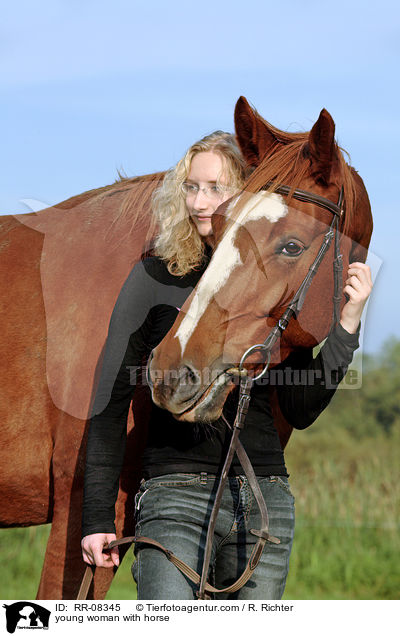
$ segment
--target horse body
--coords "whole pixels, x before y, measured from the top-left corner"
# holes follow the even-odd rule
[[[49,485],[42,487],[48,482],[51,459],[52,429],[48,424],[42,427],[51,403],[46,384],[45,355],[45,320],[39,266],[43,240],[42,236],[22,225],[12,217],[3,217],[0,222],[3,238],[3,248],[1,252],[2,267],[0,271],[2,288],[9,292],[3,296],[4,316],[2,322],[1,361],[1,383],[3,398],[0,405],[3,443],[2,447],[1,520],[3,525],[27,525],[45,523],[51,518],[51,501],[49,495]],[[23,284],[23,280],[29,280],[29,286]]]
[[[2,441],[0,460],[2,478],[0,486],[0,523],[2,527],[23,526],[52,523],[38,594],[38,598],[75,598],[84,569],[80,548],[80,524],[87,420],[111,312],[120,289],[131,268],[140,258],[151,232],[149,197],[163,175],[159,174],[115,184],[107,188],[77,196],[52,208],[33,214],[1,218],[1,284],[4,291],[2,307],[1,374],[2,399],[1,405]],[[121,477],[121,487],[117,505],[116,525],[119,533],[132,533],[133,514],[131,501],[138,478],[138,472],[125,469]],[[114,574],[109,571],[98,571],[95,578],[93,593],[98,598],[104,597]],[[133,419],[130,413],[127,453],[136,458],[142,442],[140,432],[133,427]],[[146,401],[136,399],[137,418],[145,417]]]

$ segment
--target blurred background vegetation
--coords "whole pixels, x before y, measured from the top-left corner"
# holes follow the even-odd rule
[[[400,341],[392,340],[385,344],[381,353],[374,356],[363,356],[362,388],[354,390],[338,390],[329,407],[311,427],[304,431],[294,431],[286,452],[286,458],[293,492],[296,498],[296,529],[285,599],[398,599],[400,594],[399,471],[400,427]],[[0,563],[3,574],[0,581],[0,599],[35,598],[49,527],[44,526],[24,529],[7,529],[0,532]],[[131,553],[128,553],[116,576],[107,599],[131,599],[135,593],[130,573]]]

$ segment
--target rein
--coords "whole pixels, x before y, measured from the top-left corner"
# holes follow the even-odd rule
[[[238,406],[229,447],[215,497],[208,528],[201,576],[158,542],[148,537],[137,536],[127,537],[111,542],[102,552],[106,552],[119,545],[129,543],[144,543],[162,551],[177,568],[199,588],[196,594],[199,599],[210,599],[209,593],[232,593],[243,587],[250,578],[260,559],[265,545],[267,541],[276,544],[280,543],[279,539],[269,534],[269,521],[267,507],[259,486],[255,473],[247,454],[239,439],[240,432],[243,428],[250,401],[250,392],[254,382],[263,376],[269,368],[272,348],[287,327],[291,319],[301,311],[306,294],[334,238],[334,259],[333,263],[334,283],[332,330],[339,319],[339,315],[342,292],[342,276],[343,266],[339,240],[339,221],[342,215],[344,192],[342,186],[337,204],[319,195],[299,189],[292,190],[289,186],[282,185],[274,187],[272,183],[267,183],[263,190],[273,188],[274,192],[286,196],[290,194],[295,199],[314,204],[329,211],[334,215],[329,228],[324,237],[318,253],[290,303],[263,343],[251,346],[243,355],[239,363],[238,372],[240,379]],[[223,492],[235,452],[247,478],[261,514],[261,526],[260,530],[250,529],[250,533],[258,537],[245,569],[241,576],[231,585],[223,589],[218,589],[207,583],[215,526]],[[264,367],[258,375],[250,378],[244,366],[246,359],[257,351],[263,352],[266,358]],[[96,566],[87,566],[79,591],[77,600],[86,599]]]

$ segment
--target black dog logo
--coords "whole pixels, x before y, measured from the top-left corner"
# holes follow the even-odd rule
[[[7,631],[12,634],[14,633],[17,627],[27,629],[48,629],[50,613],[52,612],[35,603],[23,601],[8,605],[4,604],[3,606],[6,610],[6,621]]]

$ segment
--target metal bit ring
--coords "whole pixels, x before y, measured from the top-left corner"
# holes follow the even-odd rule
[[[250,355],[256,351],[264,351],[266,354],[266,360],[265,365],[262,371],[258,375],[253,378],[253,382],[261,378],[267,371],[269,367],[271,356],[271,352],[269,348],[264,344],[255,344],[245,351],[239,363],[239,370],[241,373],[244,369],[243,365],[245,361]]]

